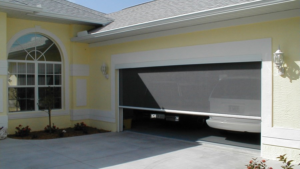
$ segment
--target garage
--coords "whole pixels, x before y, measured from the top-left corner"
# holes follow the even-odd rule
[[[178,65],[119,69],[119,107],[122,108],[124,124],[122,128],[138,132],[192,141],[209,142],[251,148],[256,149],[260,149],[261,113],[261,73],[262,65],[260,61],[254,62],[217,63],[205,64],[198,64]]]

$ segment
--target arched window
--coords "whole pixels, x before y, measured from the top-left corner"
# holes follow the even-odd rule
[[[38,104],[39,100],[45,96],[45,91],[48,86],[53,87],[53,97],[56,98],[52,109],[62,109],[62,58],[59,50],[55,43],[50,39],[42,35],[34,33],[31,33],[18,38],[11,47],[8,56],[8,88],[9,110],[10,112],[33,111],[43,110],[43,107],[39,107]]]

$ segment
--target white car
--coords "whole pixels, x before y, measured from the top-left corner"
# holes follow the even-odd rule
[[[220,80],[211,93],[209,100],[210,104],[210,113],[224,114],[245,116],[249,116],[260,117],[261,115],[260,81],[261,80],[257,78],[243,77],[227,77]],[[261,120],[224,117],[217,117],[211,116],[206,121],[208,125],[213,128],[225,130],[242,132],[261,133]],[[236,83],[238,85],[232,85]]]

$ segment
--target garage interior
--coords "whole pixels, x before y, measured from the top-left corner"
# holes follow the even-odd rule
[[[255,149],[260,149],[261,136],[260,132],[245,132],[231,131],[209,127],[205,121],[210,118],[210,113],[214,116],[226,117],[227,115],[230,117],[247,118],[256,117],[260,120],[261,112],[261,62],[247,62],[243,63],[234,63],[187,65],[143,68],[121,69],[119,72],[119,87],[120,91],[119,96],[120,108],[123,108],[123,129],[141,133],[149,134],[195,142],[208,142],[248,148]],[[182,111],[186,114],[177,113]],[[169,110],[175,110],[174,112]]]
[[[188,141],[197,142],[207,142],[241,147],[260,150],[260,133],[254,133],[238,132],[228,131],[211,128],[207,124],[199,125],[194,121],[190,123],[186,122],[178,122],[155,119],[150,118],[151,114],[158,114],[160,113],[146,111],[136,110],[124,109],[124,131],[129,131],[159,136],[177,139]],[[131,122],[127,122],[129,118]],[[194,116],[190,116],[193,118]]]

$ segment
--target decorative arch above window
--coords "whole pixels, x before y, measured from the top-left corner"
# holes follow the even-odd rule
[[[56,99],[53,105],[53,109],[62,109],[62,58],[59,49],[52,40],[40,34],[35,33],[31,33],[20,37],[13,43],[9,51],[8,58],[8,94],[9,110],[10,112],[29,111],[37,111],[45,109],[37,105],[38,101],[45,96],[46,88],[49,86],[53,88],[53,97]]]
[[[42,35],[34,33],[35,34],[28,34],[21,37],[16,40],[13,44],[9,52],[8,59],[9,60],[17,60],[36,61],[56,61],[60,62],[61,58],[60,53],[58,48],[54,42],[48,38]]]

